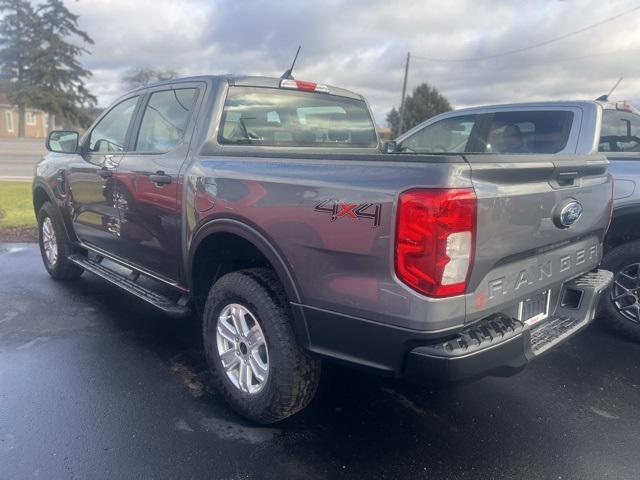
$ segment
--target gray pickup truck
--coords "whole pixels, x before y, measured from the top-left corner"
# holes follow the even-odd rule
[[[628,337],[640,342],[640,221],[640,135],[640,114],[627,102],[613,102],[603,101],[598,103],[603,108],[602,125],[598,150],[610,160],[609,170],[615,179],[613,216],[611,225],[605,238],[603,264],[608,269],[614,273],[614,281],[609,295],[602,299],[599,319]]]
[[[398,151],[414,151],[422,153],[441,153],[464,152],[470,154],[490,153],[524,155],[544,153],[569,154],[599,152],[610,161],[609,170],[615,181],[612,220],[605,239],[602,266],[615,274],[609,294],[603,297],[600,303],[600,320],[630,338],[640,341],[640,225],[637,220],[640,215],[640,114],[627,101],[611,102],[603,98],[592,102],[552,102],[486,106],[459,110],[431,118],[400,137],[392,148]],[[561,119],[572,115],[573,121],[588,121],[587,126],[594,132],[586,137],[571,137],[569,122]],[[483,121],[486,125],[471,132],[471,126]]]
[[[171,81],[132,91],[116,101],[81,138],[76,132],[52,132],[46,145],[51,152],[37,167],[32,192],[40,230],[40,246],[45,267],[54,279],[71,280],[87,270],[177,318],[196,313],[202,318],[204,345],[215,385],[233,408],[246,417],[264,423],[278,421],[300,410],[311,400],[319,380],[321,361],[330,359],[414,381],[475,379],[487,375],[510,375],[591,322],[599,296],[612,280],[609,271],[597,270],[611,210],[612,184],[605,157],[597,153],[597,111],[553,111],[553,122],[563,122],[560,137],[541,138],[547,149],[534,155],[472,154],[461,147],[429,153],[406,147],[406,153],[382,153],[369,108],[362,96],[339,88],[287,78],[206,76]],[[450,140],[476,139],[484,123],[468,119],[450,128]],[[572,154],[558,155],[559,143]]]

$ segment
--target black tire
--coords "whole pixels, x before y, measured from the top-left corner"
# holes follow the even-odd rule
[[[275,273],[267,269],[248,269],[223,275],[211,288],[206,303],[203,318],[203,337],[206,355],[213,377],[214,384],[234,410],[250,420],[264,424],[274,423],[292,415],[307,406],[315,394],[320,376],[320,362],[298,346],[292,326],[290,310],[282,287]],[[268,350],[269,371],[263,388],[255,393],[243,393],[228,377],[222,365],[216,342],[216,331],[218,318],[223,308],[232,303],[239,304],[251,311],[264,334]]]
[[[615,290],[613,284],[600,301],[598,317],[601,323],[619,333],[633,340],[640,342],[640,320],[636,322],[622,314],[612,299],[612,295]],[[633,241],[618,246],[605,253],[601,267],[614,273],[614,282],[622,270],[631,265],[636,264],[640,264],[640,241]]]
[[[38,213],[38,219],[39,244],[44,266],[52,278],[63,281],[77,279],[84,271],[68,260],[69,256],[74,253],[74,249],[68,239],[66,232],[59,214],[55,207],[49,202],[45,202]],[[43,238],[43,227],[48,217],[54,230],[58,253],[56,261],[51,263],[47,257],[45,250]]]

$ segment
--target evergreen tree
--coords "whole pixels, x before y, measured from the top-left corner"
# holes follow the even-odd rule
[[[36,35],[38,20],[37,15],[29,2],[24,0],[0,0],[0,13],[5,13],[0,23],[0,78],[3,88],[7,89],[10,101],[18,106],[19,117],[18,126],[18,135],[24,138],[25,130],[25,108],[38,89],[34,81],[32,67],[37,54],[38,46],[34,40]]]
[[[86,89],[85,80],[92,74],[79,63],[78,58],[89,51],[73,43],[69,39],[79,40],[89,44],[93,43],[90,37],[78,28],[78,17],[70,12],[60,0],[48,0],[34,9],[27,0],[0,0],[0,13],[5,13],[0,22],[0,76],[12,102],[18,105],[19,115],[18,136],[24,136],[24,113],[27,105],[45,110],[52,115],[59,115],[70,122],[81,125],[88,122],[87,108],[95,105],[97,99]]]
[[[38,34],[41,46],[36,63],[33,67],[35,80],[40,87],[39,96],[33,99],[35,105],[53,115],[59,115],[72,123],[84,126],[91,122],[87,110],[96,105],[96,97],[91,94],[86,87],[85,80],[91,76],[91,72],[83,67],[78,59],[81,55],[89,53],[87,49],[69,40],[79,40],[87,44],[94,44],[87,33],[78,28],[78,16],[71,13],[61,0],[48,0],[37,9],[39,24]]]
[[[403,108],[403,132],[400,132],[400,113],[394,108],[387,115],[387,122],[391,129],[391,134],[393,138],[435,115],[452,110],[448,100],[434,87],[432,87],[426,83],[423,83],[414,89],[412,94],[406,96]]]

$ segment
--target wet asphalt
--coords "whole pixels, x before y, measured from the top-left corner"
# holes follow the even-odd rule
[[[640,477],[640,346],[593,326],[512,378],[489,378],[468,385],[424,388],[382,379],[339,366],[326,367],[318,395],[307,410],[274,426],[257,427],[236,416],[210,385],[200,343],[198,321],[170,319],[89,274],[70,284],[53,282],[42,267],[36,245],[0,245],[0,479],[63,478],[249,479],[418,478],[443,479],[636,479]]]

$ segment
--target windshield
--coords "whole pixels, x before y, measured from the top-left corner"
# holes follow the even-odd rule
[[[218,142],[222,144],[233,144],[271,146],[331,147],[377,147],[377,138],[374,125],[364,101],[335,95],[279,89],[254,87],[230,87],[225,104]]]

